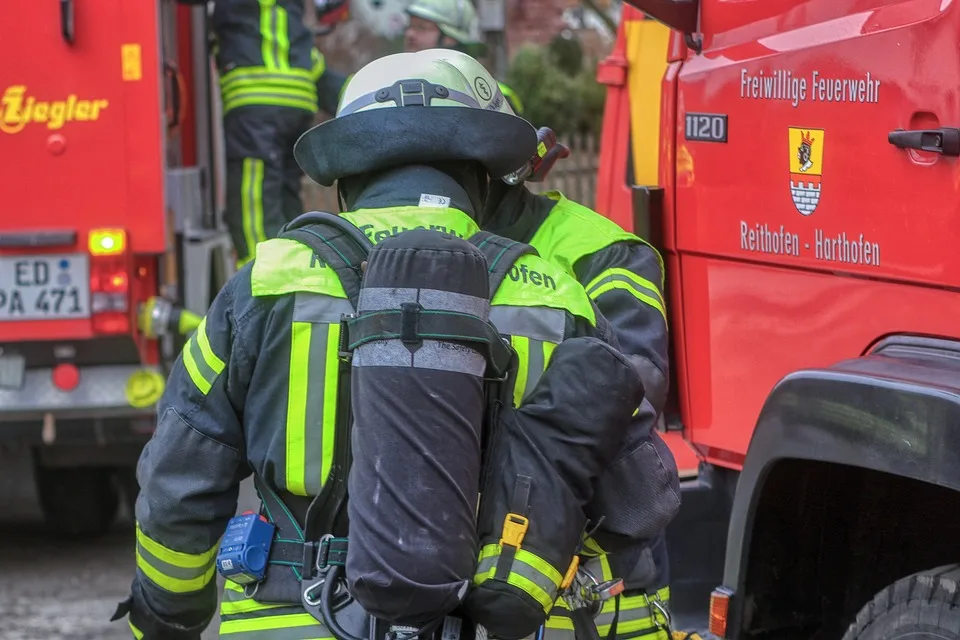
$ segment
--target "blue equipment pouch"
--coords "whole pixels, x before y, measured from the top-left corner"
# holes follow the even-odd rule
[[[217,571],[226,579],[242,585],[254,584],[263,580],[265,575],[276,526],[250,510],[229,520],[222,540],[216,560]]]

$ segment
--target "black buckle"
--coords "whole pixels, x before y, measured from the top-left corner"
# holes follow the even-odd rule
[[[317,553],[320,543],[313,541],[303,541],[302,570],[303,572],[302,579],[307,580],[314,577],[319,572],[315,564],[315,559],[317,559]]]
[[[357,314],[342,314],[340,322],[340,334],[338,348],[338,357],[342,362],[347,363],[351,362],[352,358],[352,350],[349,349],[349,325],[351,321],[357,318]]]
[[[422,345],[422,339],[419,335],[419,321],[421,312],[423,308],[418,302],[405,302],[400,304],[401,310],[401,333],[400,338],[402,343],[408,345]]]

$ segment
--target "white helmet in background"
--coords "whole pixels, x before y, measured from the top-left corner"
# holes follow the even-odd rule
[[[413,0],[406,10],[409,15],[418,17],[436,24],[442,33],[463,45],[472,45],[482,41],[476,10],[470,0]]]

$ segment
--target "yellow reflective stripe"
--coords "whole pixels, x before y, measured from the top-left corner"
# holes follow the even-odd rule
[[[136,525],[136,565],[148,579],[161,588],[172,593],[188,593],[201,590],[213,579],[215,568],[214,560],[218,544],[202,554],[191,554],[170,549],[150,538]]]
[[[658,600],[665,605],[669,603],[670,591],[668,586],[658,590],[650,597],[645,594],[641,594],[629,596],[622,595],[605,602],[597,621],[598,632],[602,635],[609,633],[614,615],[618,617],[617,630],[618,635],[651,629],[667,621],[658,610],[650,605],[650,599]],[[617,613],[617,600],[619,600],[619,613]],[[607,567],[604,575],[610,575]],[[643,615],[636,614],[643,611]]]
[[[292,322],[291,350],[288,385],[288,400],[286,430],[286,455],[285,474],[287,490],[295,495],[308,496],[306,486],[306,416],[309,399],[308,395],[311,335],[312,331],[312,324],[308,322]]]
[[[314,112],[318,109],[316,99],[308,100],[295,98],[274,94],[269,94],[259,93],[255,95],[250,95],[236,99],[224,104],[224,111],[225,113],[236,108],[247,106],[274,106],[294,108]]]
[[[204,395],[208,394],[217,378],[223,371],[226,365],[213,351],[210,346],[206,332],[206,316],[201,321],[196,331],[186,343],[182,352],[184,366],[191,380]]]
[[[252,598],[246,597],[242,586],[227,580],[225,583],[225,588],[220,610],[220,615],[232,615],[262,611],[290,606],[285,604],[263,604],[256,601]]]
[[[219,358],[213,351],[209,343],[206,331],[206,316],[200,322],[195,337],[196,338],[205,362],[210,368],[214,370],[217,375],[221,374],[226,366],[224,361]]]
[[[569,614],[564,612],[565,613],[557,613],[553,614],[546,620],[545,624],[546,628],[553,629],[574,630],[574,625],[572,620],[569,616]],[[559,599],[558,604],[563,601]]]
[[[242,166],[241,193],[241,209],[243,234],[246,245],[248,255],[254,255],[256,245],[258,241],[257,235],[256,208],[254,201],[254,195],[257,190],[254,184],[257,171],[255,166],[258,162],[262,166],[262,160],[251,158],[244,158]],[[262,195],[262,185],[259,190]]]
[[[321,486],[327,482],[332,468],[334,455],[337,408],[337,400],[339,365],[339,343],[341,326],[337,323],[331,323],[328,328],[323,395],[323,419],[322,442]],[[343,446],[347,443],[339,443]]]
[[[589,553],[583,555],[596,556],[606,553],[593,537],[586,537],[583,542],[584,547]],[[612,578],[607,577],[603,580],[608,580]]]
[[[666,313],[662,304],[654,298],[639,291],[628,283],[618,280],[614,280],[601,285],[589,293],[594,300],[606,292],[616,289],[627,291],[643,302],[657,310],[666,321]]]
[[[337,404],[338,359],[340,328],[339,323],[315,323],[295,321],[292,328],[291,356],[289,369],[286,438],[286,487],[292,494],[306,496],[317,495],[330,476],[334,457]],[[322,402],[316,402],[322,392]]]
[[[283,238],[276,238],[260,243],[256,249],[256,256],[251,275],[251,291],[253,296],[270,296],[298,292],[318,293],[337,298],[347,299],[346,294],[336,272],[317,258],[311,248],[295,240]]]
[[[128,623],[135,639],[136,640],[142,640],[144,634],[128,619]]]
[[[275,68],[269,68],[265,66],[246,66],[236,68],[220,76],[221,87],[243,79],[255,79],[266,82],[273,82],[278,80],[302,78],[302,84],[309,85],[312,79],[311,70],[302,68],[294,67],[281,71]]]
[[[558,345],[556,343],[545,341],[543,344],[543,353],[544,371],[548,365],[549,367],[549,362],[555,349]]]
[[[563,577],[560,572],[547,562],[526,549],[521,548],[516,551],[515,559],[532,567],[551,581],[558,588],[562,581]]]
[[[604,271],[591,281],[585,288],[589,296],[595,300],[604,293],[613,289],[622,289],[628,291],[640,300],[658,310],[666,320],[665,304],[660,289],[650,281],[628,270],[621,268],[613,268]]]
[[[528,550],[521,548],[516,551],[506,583],[521,589],[542,605],[546,613],[551,609],[562,579],[558,570],[538,556]],[[502,549],[498,542],[481,547],[478,566],[473,582],[478,585],[494,578]],[[541,580],[540,585],[527,575]],[[546,591],[548,585],[552,592]]]
[[[275,31],[276,39],[276,62],[279,69],[286,70],[290,69],[289,58],[289,53],[290,45],[288,31],[288,15],[286,10],[277,3],[276,8]]]
[[[189,376],[195,385],[201,392],[204,395],[208,394],[212,386],[212,382],[209,381],[200,373],[198,364],[193,354],[193,347],[195,343],[192,336],[185,345],[182,354],[184,366]]]
[[[270,616],[258,618],[237,620],[229,620],[221,622],[219,631],[220,635],[243,632],[291,628],[321,624],[310,614],[306,612],[301,614],[291,614],[279,616]]]
[[[277,41],[275,20],[276,10],[276,0],[259,0],[260,10],[260,21],[259,26],[261,37],[261,53],[263,58],[264,64],[268,69],[273,70],[278,68],[277,59],[275,52],[275,46]]]
[[[236,81],[226,87],[222,87],[221,95],[225,103],[230,103],[249,96],[266,95],[310,102],[316,99],[316,88],[314,84],[307,84],[295,79],[288,79],[281,81],[266,83],[258,79]]]
[[[530,359],[529,356],[529,339],[523,336],[510,336],[511,344],[517,353],[519,362],[518,365],[517,376],[513,390],[514,406],[518,408],[521,404],[525,393]]]
[[[622,268],[612,268],[604,271],[592,280],[585,288],[589,292],[603,282],[609,279],[619,278],[628,280],[636,284],[647,293],[654,295],[661,305],[665,303],[662,294],[658,286],[648,280],[633,272]]]

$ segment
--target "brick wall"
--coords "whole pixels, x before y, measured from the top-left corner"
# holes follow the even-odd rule
[[[577,4],[577,0],[506,0],[507,4],[506,10],[507,40],[508,52],[512,55],[525,43],[544,44],[548,42],[556,35],[566,28],[562,13],[568,8]]]

